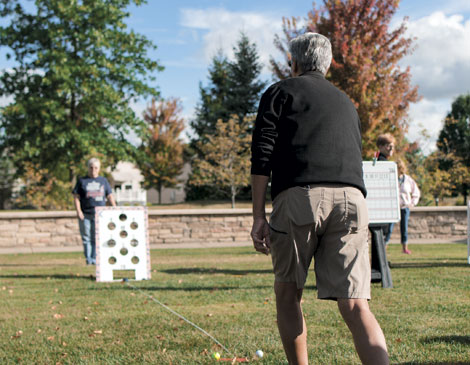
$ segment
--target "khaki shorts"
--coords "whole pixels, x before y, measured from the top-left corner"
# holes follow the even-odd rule
[[[312,258],[314,258],[314,266],[319,299],[358,298],[370,299],[370,281],[371,281],[368,238],[368,213],[365,199],[360,190],[350,186],[331,184],[290,188],[280,193],[274,200],[270,223],[271,254],[276,282],[296,282],[299,289],[304,287]]]

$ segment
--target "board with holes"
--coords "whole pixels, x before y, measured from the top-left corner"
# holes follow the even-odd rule
[[[117,207],[96,207],[95,223],[96,231],[96,280],[100,282],[118,281],[124,278],[138,280],[146,280],[150,279],[150,254],[148,234],[148,216],[146,207],[128,207],[121,206]]]

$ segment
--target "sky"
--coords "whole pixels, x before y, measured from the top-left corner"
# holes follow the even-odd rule
[[[130,16],[127,22],[129,27],[151,39],[157,46],[156,50],[149,52],[149,56],[156,60],[166,69],[156,74],[156,84],[163,98],[176,97],[181,99],[184,115],[188,125],[194,114],[195,108],[199,100],[199,84],[207,85],[208,71],[212,57],[221,48],[229,58],[233,56],[232,50],[242,31],[257,45],[261,63],[265,66],[261,76],[264,80],[272,81],[272,75],[268,67],[268,61],[271,56],[280,60],[282,56],[273,43],[274,34],[282,35],[282,18],[294,16],[305,18],[312,7],[312,1],[281,0],[148,0],[147,4],[129,7]],[[402,0],[390,27],[398,26],[407,16],[407,36],[416,38],[413,53],[405,57],[399,65],[404,68],[411,67],[412,84],[418,86],[421,100],[410,107],[408,138],[412,141],[419,140],[422,148],[428,152],[435,148],[435,141],[453,101],[458,95],[470,93],[470,0]],[[141,115],[148,102],[143,100],[133,105],[134,110]],[[429,138],[420,137],[424,129]],[[6,64],[0,59],[0,69]]]

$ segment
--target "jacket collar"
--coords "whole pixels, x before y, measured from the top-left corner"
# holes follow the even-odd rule
[[[300,76],[311,76],[325,78],[325,77],[322,72],[321,72],[317,70],[309,70],[311,71],[307,71],[299,75]]]

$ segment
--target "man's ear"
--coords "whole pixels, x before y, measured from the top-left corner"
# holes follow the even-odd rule
[[[294,76],[299,74],[299,69],[298,64],[296,60],[292,60],[292,65],[291,70],[292,68],[292,73]]]

